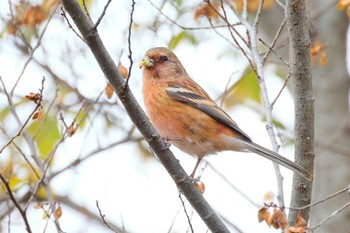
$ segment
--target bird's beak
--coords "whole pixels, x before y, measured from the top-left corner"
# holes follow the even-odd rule
[[[143,67],[147,68],[155,66],[154,65],[154,61],[147,56],[146,56],[140,61],[139,66],[140,69]]]

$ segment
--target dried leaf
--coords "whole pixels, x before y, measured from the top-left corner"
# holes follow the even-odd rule
[[[128,72],[127,68],[120,64],[118,67],[118,70],[119,72],[123,77],[125,80],[128,76]]]
[[[21,22],[21,23],[25,25],[34,26],[41,23],[45,20],[46,20],[49,14],[49,11],[45,9],[44,9],[40,6],[29,6],[25,11],[23,18]]]
[[[345,8],[346,7],[350,6],[350,0],[339,0],[337,7],[338,10],[341,10]]]
[[[319,61],[320,66],[322,66],[326,65],[328,61],[327,56],[325,52],[324,52],[322,53],[321,53]]]
[[[267,207],[266,208],[265,206],[260,209],[259,208],[258,215],[258,219],[259,223],[263,221],[265,221],[269,227],[271,226],[270,219],[271,219],[271,215]]]
[[[201,17],[206,17],[212,20],[213,19],[218,20],[219,16],[218,12],[220,4],[219,2],[213,2],[215,3],[211,3],[211,5],[210,5],[206,3],[200,4],[200,6],[195,10],[194,19],[197,20]]]
[[[306,231],[305,227],[290,227],[284,232],[287,233],[305,233]]]
[[[259,6],[260,2],[260,0],[247,0],[247,11],[250,12],[256,12]],[[265,0],[263,4],[263,9],[269,9],[274,7],[275,5],[275,0]],[[235,4],[236,7],[238,11],[242,11],[243,9],[243,4],[245,0],[234,0]]]
[[[271,221],[271,225],[276,229],[278,229],[280,228],[284,230],[288,225],[287,221],[283,212],[281,209],[277,209],[275,208],[270,220]]]
[[[114,88],[112,87],[110,83],[107,83],[107,85],[105,89],[105,93],[108,99],[109,99],[113,96],[114,92]]]
[[[196,187],[201,194],[203,194],[205,190],[205,184],[201,181],[197,180],[199,181],[197,181],[194,183]]]
[[[54,215],[55,219],[58,220],[62,215],[62,209],[60,205],[58,205],[58,207],[55,212]]]
[[[301,212],[298,212],[296,219],[295,226],[296,227],[307,227],[307,223],[303,217],[302,218]]]
[[[12,21],[8,22],[6,26],[7,26],[6,29],[7,29],[7,33],[11,35],[15,35],[15,33],[16,33],[18,29],[18,25]]]
[[[26,99],[30,101],[33,101],[34,103],[38,103],[38,102],[41,98],[41,97],[40,93],[36,93],[30,92],[29,94],[25,96]]]
[[[326,45],[319,41],[315,41],[317,42],[314,42],[312,47],[310,51],[311,53],[311,61],[314,62],[319,58],[319,64],[322,66],[326,64],[327,62],[327,56],[325,51],[327,46],[328,45]]]
[[[32,117],[33,120],[37,119],[39,115],[39,112],[35,112],[33,116]]]

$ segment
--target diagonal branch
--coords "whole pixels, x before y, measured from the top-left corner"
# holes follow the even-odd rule
[[[0,174],[0,178],[1,180],[4,184],[10,198],[13,203],[16,207],[18,211],[19,211],[21,216],[24,221],[26,228],[27,232],[30,233],[32,232],[26,215],[26,211],[22,209],[18,202],[17,201],[13,194],[10,186],[8,181]]]
[[[225,225],[221,221],[218,216],[209,205],[200,192],[196,188],[193,183],[172,153],[163,139],[151,124],[143,111],[132,94],[128,86],[125,88],[125,81],[102,42],[93,24],[84,13],[77,1],[71,0],[61,0],[66,10],[71,16],[94,56],[106,77],[115,90],[118,96],[123,104],[131,119],[142,134],[171,176],[178,187],[188,200],[212,232],[229,232]]]

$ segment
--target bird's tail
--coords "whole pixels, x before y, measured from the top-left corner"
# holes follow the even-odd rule
[[[255,143],[251,142],[246,142],[247,148],[248,150],[252,152],[260,155],[291,170],[296,173],[304,177],[309,180],[312,180],[312,175],[304,168],[290,160],[270,150]]]

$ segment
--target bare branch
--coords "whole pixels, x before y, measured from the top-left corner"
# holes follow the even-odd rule
[[[101,22],[101,21],[103,18],[106,12],[108,7],[112,0],[108,0],[108,1],[104,7],[104,8],[100,16],[96,22],[94,28],[96,31],[97,29],[97,28]]]
[[[98,200],[96,200],[96,207],[98,208],[99,214],[102,219],[103,223],[110,229],[114,232],[119,233],[119,232],[111,227],[108,223],[105,218],[106,217],[103,213],[102,215],[102,212],[99,206]]]
[[[345,188],[334,193],[330,195],[319,201],[312,203],[309,204],[301,207],[289,207],[289,209],[297,210],[301,210],[309,208],[315,206],[324,202],[345,192],[350,192],[350,185],[346,187]]]
[[[335,211],[329,216],[314,226],[310,227],[309,229],[312,231],[324,224],[326,222],[330,220],[344,210],[349,207],[350,207],[350,201],[348,202],[341,207]]]
[[[188,214],[184,201],[182,198],[181,192],[180,194],[179,192],[179,196],[178,196],[180,200],[185,214],[188,221],[189,227],[192,233],[194,233],[194,230],[192,225],[190,216]]]
[[[132,55],[131,44],[131,35],[133,20],[133,16],[135,8],[135,2],[136,1],[132,0],[130,18],[130,20],[128,32],[128,39],[127,37],[128,45],[128,49],[129,53],[128,56],[130,63],[128,71],[128,77],[126,79],[126,83],[125,81],[124,87],[127,87],[128,85],[129,80],[131,76],[132,69],[133,63]]]
[[[73,19],[86,41],[88,45],[109,82],[113,87],[121,100],[131,119],[143,135],[168,172],[171,176],[178,187],[184,194],[205,223],[206,223],[208,227],[214,231],[229,232],[226,226],[222,223],[217,215],[196,188],[184,170],[180,165],[178,160],[174,156],[168,148],[166,143],[149,122],[145,114],[135,99],[128,87],[124,87],[125,81],[103,44],[96,30],[92,30],[94,26],[81,9],[79,5],[76,1],[62,0],[63,5],[69,14],[75,16]]]
[[[90,20],[92,20],[89,12],[87,7],[86,2],[87,1],[83,0],[83,6],[86,14]]]
[[[70,22],[67,16],[66,15],[64,10],[62,6],[61,8],[61,16],[63,16],[66,20],[68,27],[75,33],[78,38],[79,38],[85,43],[84,37],[83,39],[80,34],[76,31],[70,23]]]
[[[23,75],[27,67],[33,58],[35,51],[40,47],[41,43],[41,42],[50,23],[58,8],[59,4],[56,4],[55,8],[52,10],[48,19],[39,37],[36,44],[30,52],[29,56],[23,67],[21,72],[14,85],[10,93],[11,98],[12,98],[14,91]]]
[[[14,141],[14,139],[21,135],[21,134],[25,127],[32,118],[35,113],[39,108],[41,106],[43,94],[45,78],[43,78],[42,82],[42,86],[39,90],[40,94],[39,92],[40,97],[34,109],[29,115],[25,121],[21,126],[21,127],[17,133],[0,149],[0,153],[2,153],[3,150]],[[12,106],[12,102],[10,94],[7,91],[4,83],[0,75],[0,81],[2,84],[4,92],[8,99],[10,107]]]
[[[8,181],[3,177],[1,173],[0,174],[0,178],[1,180],[4,184],[8,194],[9,195],[11,200],[14,204],[19,212],[25,224],[27,232],[30,233],[32,232],[26,215],[26,211],[23,210],[17,201],[13,194]]]
[[[275,98],[272,102],[271,105],[272,110],[273,108],[273,107],[276,102],[280,96],[284,89],[286,87],[289,80],[292,76],[293,75],[289,74],[284,83],[282,87],[279,92]]]

